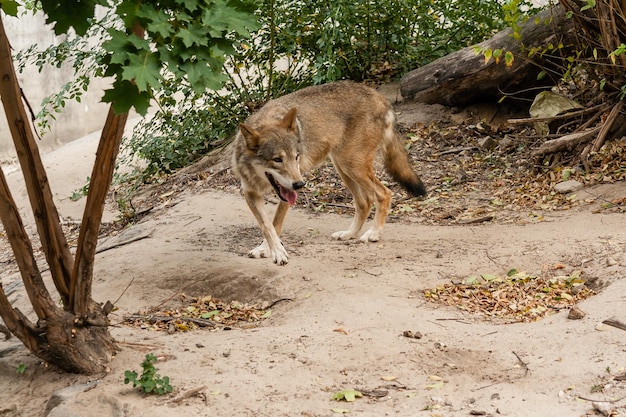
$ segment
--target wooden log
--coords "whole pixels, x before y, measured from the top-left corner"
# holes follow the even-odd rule
[[[565,151],[570,151],[579,145],[593,139],[600,130],[600,126],[596,128],[590,129],[585,131],[577,132],[563,136],[557,139],[546,141],[538,148],[533,153],[534,156],[542,156],[547,154]]]
[[[502,61],[497,65],[492,58],[486,65],[483,54],[476,54],[474,46],[467,47],[409,72],[401,79],[400,90],[403,97],[430,104],[436,103],[451,106],[460,106],[496,98],[504,92],[512,93],[529,85],[537,86],[537,76],[541,70],[536,64],[527,58],[528,53],[521,50],[520,42],[514,39],[511,28],[498,33],[490,39],[476,45],[476,47],[495,50],[500,49],[512,52],[515,57],[513,65],[509,68]],[[553,43],[554,45],[571,43],[574,31],[571,22],[565,18],[564,10],[559,4],[543,11],[523,24],[520,30],[521,44],[530,47]],[[541,59],[536,53],[532,59],[537,60]],[[547,60],[539,63],[551,66]]]

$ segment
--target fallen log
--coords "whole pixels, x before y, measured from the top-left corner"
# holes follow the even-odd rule
[[[545,142],[533,152],[534,156],[542,156],[547,154],[560,152],[563,151],[571,151],[581,144],[592,140],[600,130],[600,127],[596,127],[588,130],[565,135],[557,139],[551,140]]]
[[[573,42],[574,34],[572,22],[565,18],[564,10],[559,4],[545,10],[521,25],[519,41],[514,38],[511,29],[503,30],[490,39],[476,45],[464,48],[407,73],[400,81],[400,90],[403,98],[431,104],[439,103],[448,106],[462,106],[503,96],[503,92],[510,93],[538,85],[537,77],[541,69],[537,64],[552,67],[551,63],[541,58],[536,53],[533,57],[534,62],[527,58],[527,52],[522,51],[521,46],[530,47],[551,44],[557,45],[561,43],[567,45]],[[486,65],[484,55],[475,53],[475,47],[494,50],[499,49],[512,52],[515,57],[512,67],[508,67],[501,61],[498,65],[492,58]]]

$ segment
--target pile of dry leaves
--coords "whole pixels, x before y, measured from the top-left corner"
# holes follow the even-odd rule
[[[569,309],[580,301],[594,294],[594,291],[587,286],[580,270],[574,271],[567,275],[556,275],[552,272],[559,269],[563,266],[557,266],[557,269],[545,270],[539,275],[533,275],[513,269],[504,276],[485,274],[478,276],[471,276],[461,281],[455,280],[451,283],[440,285],[435,288],[424,290],[424,297],[429,301],[450,306],[455,306],[461,310],[478,314],[485,319],[501,322],[524,322],[535,321],[564,309]]]
[[[188,331],[200,328],[223,329],[228,329],[236,326],[241,327],[254,327],[258,322],[271,316],[271,309],[267,307],[263,308],[255,304],[248,304],[232,301],[228,303],[210,296],[191,299],[180,307],[165,309],[158,311],[134,314],[124,317],[125,324],[149,330],[166,331],[170,333],[178,331]]]

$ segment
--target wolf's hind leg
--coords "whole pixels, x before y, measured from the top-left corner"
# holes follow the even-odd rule
[[[375,212],[373,224],[371,226],[360,238],[361,241],[366,242],[378,242],[382,236],[384,225],[391,206],[391,191],[385,186],[374,176],[372,182],[374,186],[376,200],[374,204],[375,206]]]
[[[365,178],[357,176],[358,170],[351,166],[343,167],[338,164],[334,164],[346,187],[351,191],[354,199],[355,211],[355,215],[351,224],[348,230],[338,231],[332,234],[332,238],[340,240],[349,240],[357,237],[367,219],[372,203],[368,189],[371,189],[370,181],[366,176]]]
[[[345,240],[355,238],[367,220],[372,204],[375,206],[375,212],[373,224],[359,239],[364,242],[374,242],[379,241],[382,236],[383,229],[391,204],[391,192],[388,188],[384,186],[376,176],[373,166],[373,154],[358,163],[342,167],[335,163],[337,170],[354,197],[355,211],[355,215],[349,230],[336,232],[332,235],[334,239]]]

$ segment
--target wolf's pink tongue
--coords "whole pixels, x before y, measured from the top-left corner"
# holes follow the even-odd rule
[[[280,187],[280,191],[281,195],[289,204],[291,206],[295,205],[295,204],[297,197],[297,192],[290,190],[287,189],[281,186]]]

